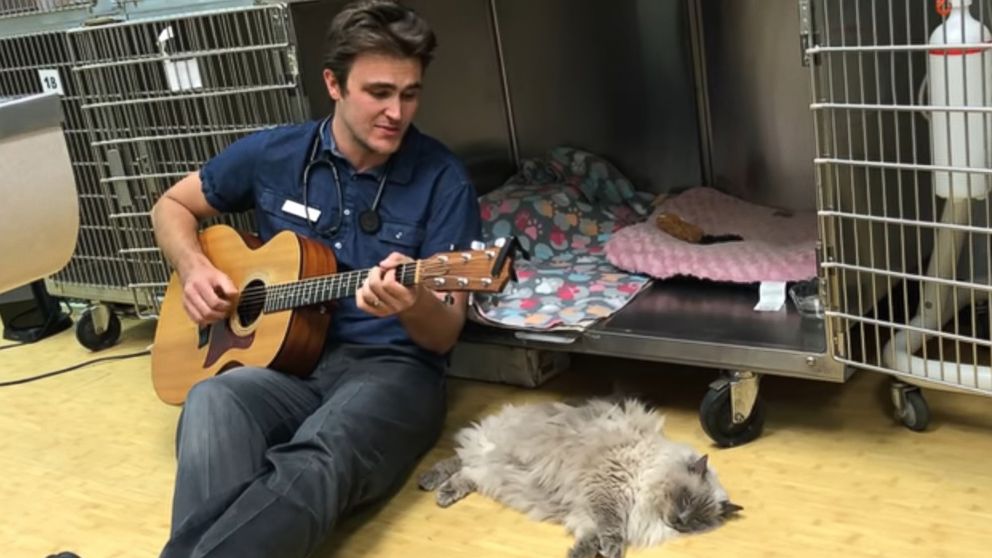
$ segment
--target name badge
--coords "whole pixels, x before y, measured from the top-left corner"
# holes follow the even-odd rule
[[[312,222],[316,222],[319,218],[321,211],[318,209],[311,207],[305,207],[304,205],[292,200],[286,200],[281,208],[283,212],[302,218],[307,219],[309,214],[309,220]]]

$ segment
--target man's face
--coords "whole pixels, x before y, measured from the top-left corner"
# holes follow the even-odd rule
[[[330,94],[336,105],[334,118],[340,118],[345,132],[349,134],[358,147],[368,152],[384,155],[392,154],[399,148],[402,139],[418,108],[421,87],[422,65],[417,58],[398,58],[386,55],[368,53],[356,56],[347,79],[347,87],[343,87],[329,70],[324,70],[324,77]]]

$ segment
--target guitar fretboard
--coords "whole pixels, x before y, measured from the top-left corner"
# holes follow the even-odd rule
[[[368,276],[369,270],[365,269],[297,281],[290,283],[269,285],[266,290],[263,312],[268,313],[291,309],[354,296]],[[404,285],[411,286],[415,284],[417,275],[417,262],[399,265],[396,272],[398,281]]]

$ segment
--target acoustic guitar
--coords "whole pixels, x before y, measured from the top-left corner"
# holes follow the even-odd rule
[[[214,225],[200,232],[200,243],[207,258],[233,281],[239,294],[232,302],[232,310],[226,318],[207,326],[200,326],[190,319],[183,306],[183,289],[177,274],[173,272],[162,302],[151,353],[152,378],[155,391],[163,402],[177,405],[183,403],[188,392],[196,383],[239,365],[264,367],[299,376],[306,376],[313,370],[322,352],[332,317],[333,301],[355,295],[367,276],[369,269],[339,272],[333,251],[321,243],[289,231],[280,232],[264,244],[257,237],[241,233],[226,225]],[[406,286],[421,284],[433,291],[500,292],[513,274],[512,260],[518,247],[515,239],[509,238],[478,250],[444,253],[399,266],[396,278]]]

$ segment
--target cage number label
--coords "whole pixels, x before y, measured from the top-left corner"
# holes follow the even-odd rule
[[[54,92],[64,96],[64,92],[58,69],[39,69],[38,72],[43,92],[48,93]]]

